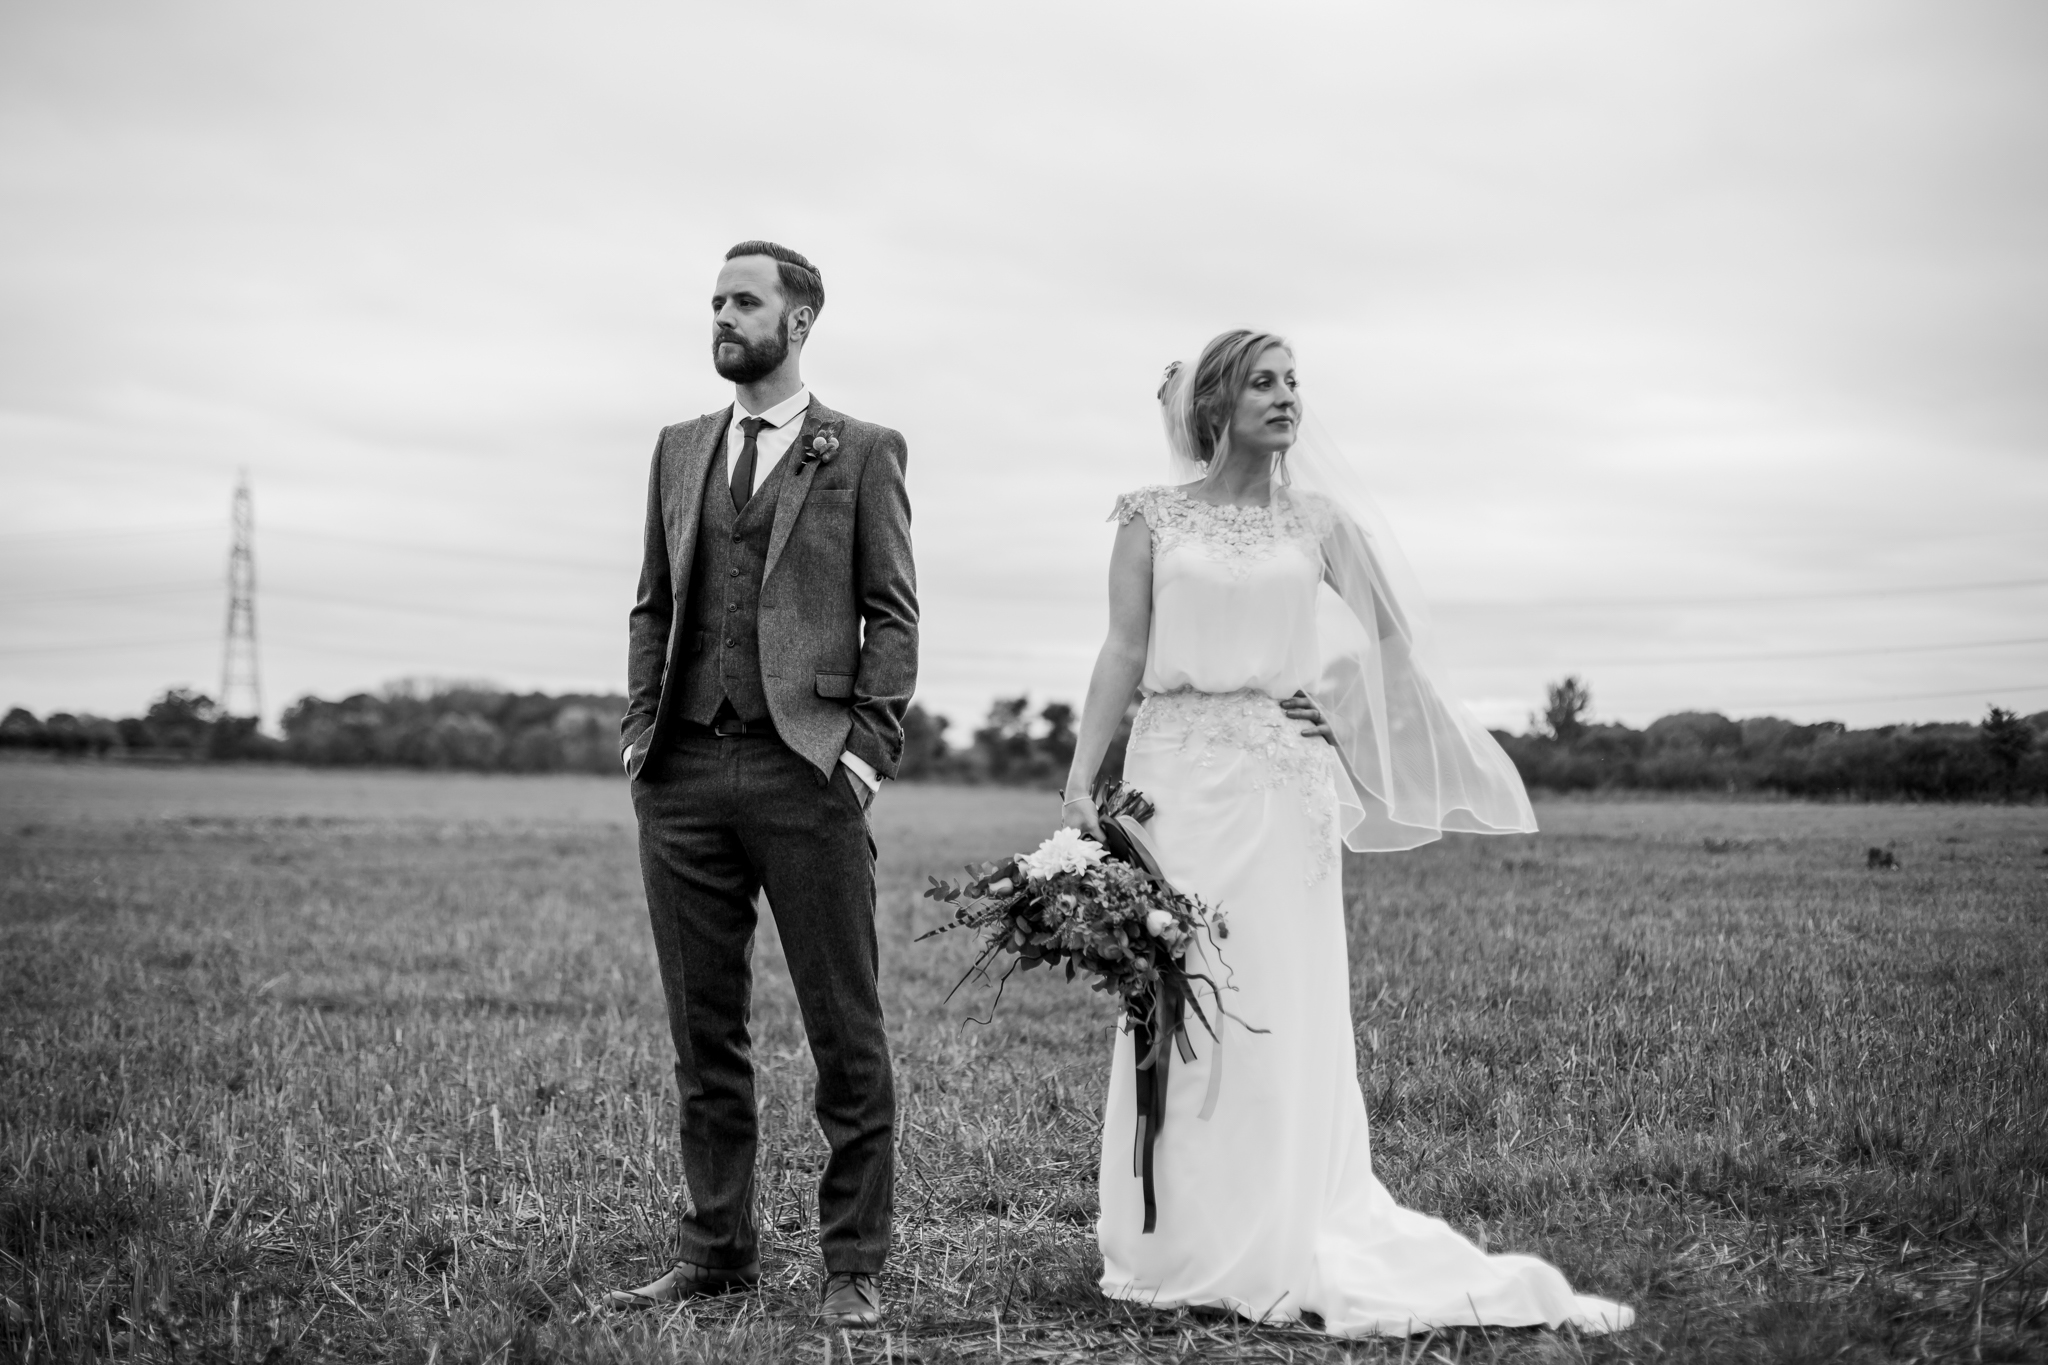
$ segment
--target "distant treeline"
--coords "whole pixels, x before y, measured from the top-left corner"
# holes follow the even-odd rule
[[[1688,712],[1662,717],[1640,731],[1621,724],[1588,724],[1591,690],[1573,677],[1549,688],[1545,713],[1531,718],[1531,734],[1493,732],[1530,788],[1552,791],[1626,790],[1775,792],[1791,796],[1942,799],[2035,798],[2048,795],[2048,711],[2025,718],[1993,706],[1981,724],[1901,725],[1854,731],[1837,722],[1802,724],[1773,716],[1734,720],[1717,713]],[[934,780],[1053,786],[1063,781],[1075,744],[1073,707],[1053,701],[1032,717],[1025,697],[998,700],[968,745],[955,749],[945,742],[946,721],[914,711],[906,736],[905,776]],[[1106,769],[1120,773],[1132,714],[1127,712],[1111,749]]]
[[[1559,791],[1607,789],[1773,792],[1794,796],[1900,797],[1946,799],[2048,796],[2048,751],[2038,739],[2048,728],[2048,712],[2012,720],[2007,728],[1964,724],[1899,725],[1852,731],[1837,723],[1803,725],[1769,716],[1734,721],[1717,713],[1693,713],[1665,716],[1642,730],[1614,724],[1592,725],[1569,743],[1553,736],[1495,733],[1530,787]]]
[[[250,718],[223,716],[212,699],[189,689],[171,689],[156,699],[142,716],[116,719],[59,712],[40,719],[17,707],[0,720],[0,748],[42,750],[66,756],[185,760],[279,760],[314,766],[375,766],[508,772],[619,771],[620,722],[627,705],[624,696],[515,693],[481,684],[406,682],[336,700],[305,696],[284,711],[281,738],[262,734]],[[997,702],[965,750],[954,750],[946,740],[947,721],[914,704],[909,709],[900,778],[914,780],[1052,785],[1062,779],[1073,749],[1073,707],[1053,702],[1032,715],[1023,697]]]
[[[1906,724],[1854,730],[1835,722],[1804,724],[1771,716],[1734,720],[1713,711],[1666,715],[1639,731],[1625,725],[1587,723],[1591,691],[1575,677],[1549,687],[1546,707],[1525,736],[1494,731],[1529,787],[1555,791],[1626,790],[1771,792],[1803,797],[1968,799],[2048,796],[2048,711],[2024,717],[1993,705],[1981,723]]]
[[[623,696],[517,694],[483,685],[400,683],[373,694],[361,693],[334,702],[307,695],[282,715],[282,739],[261,734],[250,718],[222,716],[211,698],[183,688],[165,692],[142,716],[116,720],[59,713],[40,720],[18,707],[0,721],[0,746],[45,749],[62,754],[200,760],[280,760],[315,766],[384,766],[502,772],[619,771],[619,723],[626,705]]]
[[[211,699],[189,689],[171,689],[158,698],[142,716],[112,719],[87,713],[56,712],[40,719],[22,707],[12,708],[0,721],[0,748],[38,750],[73,757],[121,756],[218,760],[278,757],[281,747],[276,740],[259,733],[254,718],[221,717]]]
[[[1687,712],[1663,717],[1643,729],[1585,721],[1591,693],[1575,678],[1550,687],[1547,706],[1526,735],[1493,732],[1531,788],[1554,791],[1621,790],[1774,792],[1794,796],[1943,799],[2048,798],[2048,711],[2024,718],[1994,706],[1979,724],[1900,725],[1853,731],[1835,722],[1803,724],[1770,716],[1733,720],[1717,713]],[[209,697],[184,689],[168,690],[142,716],[119,719],[57,713],[41,719],[18,707],[0,720],[0,747],[51,751],[62,755],[200,760],[280,760],[315,766],[385,766],[503,772],[617,772],[622,696],[514,693],[480,684],[402,683],[335,701],[305,696],[284,712],[282,738],[260,734],[249,718],[223,717]],[[948,720],[914,704],[907,711],[901,780],[1054,787],[1063,780],[1074,749],[1076,711],[1058,700],[1035,709],[1021,696],[997,700],[964,744],[951,743]],[[1120,772],[1131,716],[1127,713],[1112,745],[1107,770]]]
[[[559,771],[620,773],[620,723],[627,705],[623,695],[513,693],[481,685],[425,686],[403,685],[333,701],[304,696],[283,714],[282,758],[315,766],[383,766],[533,773]]]
[[[519,694],[481,684],[407,682],[333,701],[307,695],[285,710],[281,738],[260,734],[251,719],[222,716],[211,698],[182,687],[164,692],[142,716],[118,719],[58,712],[41,719],[17,707],[0,720],[0,748],[43,750],[69,756],[218,760],[281,760],[313,766],[385,766],[503,772],[617,771],[624,696]],[[1052,786],[1062,781],[1074,748],[1074,707],[1055,701],[1033,711],[1027,697],[998,700],[961,749],[948,742],[949,721],[914,703],[907,712],[902,780]],[[1120,763],[1128,716],[1111,754]]]

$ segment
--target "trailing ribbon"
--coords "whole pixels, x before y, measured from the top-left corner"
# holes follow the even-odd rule
[[[1143,1014],[1132,1019],[1137,1115],[1134,1155],[1134,1175],[1142,1180],[1145,1217],[1142,1231],[1149,1234],[1156,1230],[1157,1208],[1154,1172],[1154,1148],[1165,1121],[1171,1063],[1176,1050],[1184,1064],[1197,1060],[1185,1023],[1187,1000],[1177,982],[1164,982],[1148,1001]],[[1210,1078],[1199,1119],[1207,1121],[1212,1115],[1220,1088],[1221,1040],[1212,1056]]]
[[[1215,1045],[1212,1051],[1209,1079],[1202,1106],[1197,1119],[1206,1122],[1212,1118],[1219,1099],[1223,1073],[1223,1042],[1221,1034],[1224,1019],[1219,1015],[1214,1040]]]
[[[1206,1090],[1198,1119],[1211,1120],[1219,1099],[1222,1076],[1222,1025],[1226,1017],[1219,991],[1216,998],[1217,1018],[1212,1022],[1192,995],[1195,981],[1208,982],[1205,976],[1178,971],[1158,975],[1159,986],[1147,996],[1133,998],[1128,1016],[1132,1031],[1137,1115],[1133,1157],[1134,1175],[1142,1180],[1145,1217],[1142,1232],[1154,1233],[1157,1221],[1154,1150],[1166,1116],[1169,1073],[1175,1051],[1184,1063],[1197,1060],[1185,1023],[1190,1006],[1215,1040]],[[1166,881],[1142,824],[1151,814],[1150,803],[1130,788],[1104,783],[1096,793],[1105,845],[1112,854]]]
[[[1181,1048],[1188,1048],[1177,996],[1164,991],[1156,993],[1145,1016],[1133,1021],[1133,1047],[1137,1112],[1133,1173],[1142,1180],[1144,1213],[1143,1232],[1149,1234],[1156,1230],[1157,1207],[1154,1171],[1154,1149],[1165,1120],[1170,1066],[1175,1047],[1163,1044],[1176,1037]]]

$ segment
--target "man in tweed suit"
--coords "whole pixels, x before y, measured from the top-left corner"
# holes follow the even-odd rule
[[[880,781],[895,774],[917,663],[917,614],[902,436],[831,410],[810,395],[800,376],[800,357],[825,299],[821,275],[800,253],[758,240],[731,248],[712,295],[714,368],[736,386],[734,406],[662,430],[652,461],[639,594],[630,616],[629,701],[622,730],[652,929],[676,1053],[683,1164],[693,1207],[680,1224],[681,1261],[654,1282],[610,1295],[617,1307],[643,1307],[751,1287],[760,1276],[753,1185],[757,1128],[748,1022],[757,893],[764,891],[779,930],[817,1070],[815,1113],[832,1149],[818,1188],[824,1278],[819,1310],[830,1326],[872,1326],[882,1311],[875,1280],[887,1256],[892,1212],[894,1091],[877,985],[874,859],[866,812]]]

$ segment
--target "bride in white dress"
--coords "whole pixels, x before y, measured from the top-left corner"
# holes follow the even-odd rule
[[[1235,331],[1213,339],[1194,366],[1175,367],[1160,393],[1179,480],[1120,497],[1110,579],[1111,625],[1092,678],[1067,788],[1066,823],[1100,834],[1089,791],[1129,696],[1144,693],[1128,749],[1124,777],[1157,805],[1148,833],[1166,877],[1228,916],[1229,932],[1206,967],[1232,990],[1221,1048],[1224,1075],[1211,1095],[1219,1045],[1191,1021],[1196,1060],[1172,1066],[1155,1143],[1156,1231],[1146,1232],[1143,1184],[1133,1171],[1137,1105],[1131,1033],[1119,1032],[1105,1111],[1098,1224],[1105,1294],[1154,1306],[1213,1305],[1269,1322],[1316,1314],[1333,1335],[1405,1335],[1453,1325],[1570,1325],[1588,1333],[1628,1327],[1631,1308],[1574,1292],[1557,1269],[1530,1255],[1488,1255],[1440,1220],[1398,1205],[1374,1174],[1352,1029],[1340,849],[1408,849],[1448,831],[1529,832],[1536,826],[1517,773],[1491,738],[1443,696],[1426,661],[1400,557],[1341,462],[1319,439],[1298,446],[1303,421],[1290,347],[1274,335]]]

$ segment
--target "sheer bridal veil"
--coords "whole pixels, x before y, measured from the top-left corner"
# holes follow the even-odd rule
[[[1305,412],[1293,447],[1276,458],[1270,493],[1275,516],[1300,520],[1317,532],[1324,570],[1317,617],[1322,669],[1311,693],[1331,727],[1348,781],[1338,785],[1345,844],[1356,851],[1394,851],[1434,841],[1445,832],[1528,833],[1537,827],[1522,781],[1501,746],[1452,698],[1431,658],[1422,598],[1409,566],[1357,467],[1312,413]],[[1160,396],[1175,484],[1207,483],[1231,457],[1226,437],[1214,460],[1198,461],[1191,435],[1194,364],[1172,369]]]

